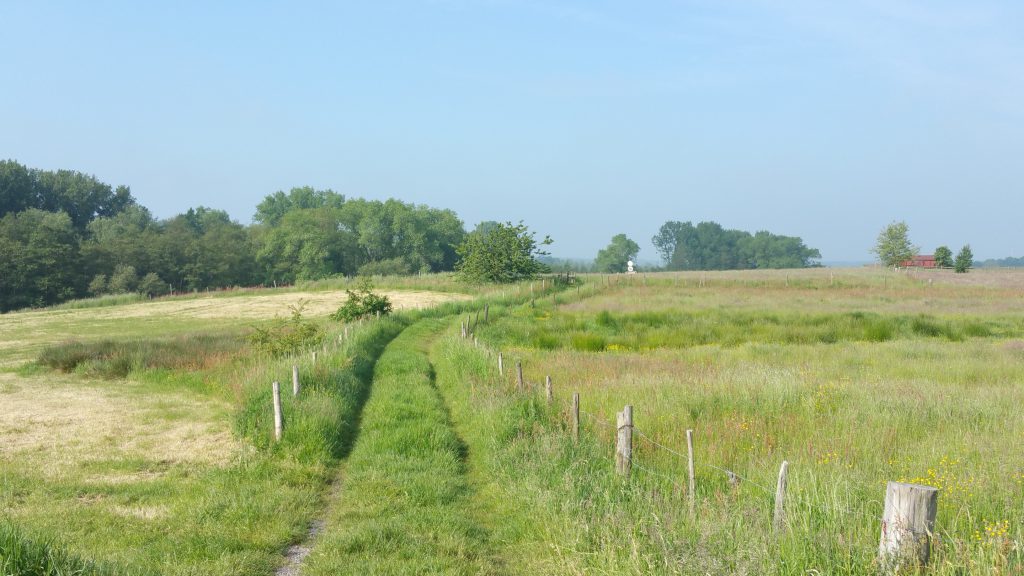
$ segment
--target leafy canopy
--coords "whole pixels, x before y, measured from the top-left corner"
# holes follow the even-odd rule
[[[935,251],[934,256],[937,266],[941,268],[952,268],[954,265],[952,250],[946,246],[939,246]]]
[[[596,272],[613,273],[620,273],[626,271],[628,262],[635,258],[640,249],[639,245],[624,234],[618,234],[613,237],[609,245],[605,248],[599,251],[595,260],[594,267]]]
[[[901,221],[891,223],[879,233],[875,246],[871,251],[877,255],[881,263],[888,267],[897,268],[901,263],[911,259],[917,254],[919,248],[911,244],[908,234],[909,228],[905,222]]]
[[[533,233],[521,222],[515,225],[510,222],[504,223],[488,223],[467,236],[457,249],[457,253],[460,259],[455,268],[464,281],[475,282],[509,283],[534,277],[549,270],[547,265],[539,261],[536,257],[548,255],[539,247],[551,244],[552,240],[547,236],[538,244]]]
[[[957,273],[967,273],[973,265],[973,255],[972,251],[968,245],[964,245],[956,257],[954,265],[954,271]]]

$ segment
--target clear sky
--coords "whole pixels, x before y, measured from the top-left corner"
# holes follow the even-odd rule
[[[811,0],[722,1],[470,0],[331,2],[64,2],[0,0],[0,156],[40,169],[79,169],[113,185],[124,184],[160,218],[200,205],[227,210],[237,221],[248,222],[263,195],[304,184],[365,198],[395,198],[455,210],[469,227],[484,219],[520,221],[555,240],[554,255],[590,258],[618,232],[641,243],[640,260],[656,259],[650,239],[665,220],[714,220],[728,227],[801,236],[828,260],[866,260],[879,230],[892,220],[907,220],[913,241],[926,249],[970,243],[977,257],[1023,256],[1024,169],[1024,2],[917,0],[826,2]]]

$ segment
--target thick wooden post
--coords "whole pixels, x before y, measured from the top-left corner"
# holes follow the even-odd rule
[[[484,313],[484,322],[488,324],[489,316],[489,304],[485,304]]]
[[[553,400],[553,394],[552,381],[550,375],[547,375],[545,379],[546,400],[550,404]]]
[[[347,324],[344,327],[344,339],[347,341],[349,338],[349,328]]]
[[[275,441],[280,441],[282,437],[283,425],[279,383],[275,380],[272,384],[273,407],[274,423],[274,433]]]
[[[574,442],[578,442],[579,438],[580,422],[580,397],[578,392],[574,392],[572,399],[572,430]]]
[[[691,516],[695,510],[695,473],[694,460],[693,437],[693,430],[689,428],[686,432],[686,437],[688,452],[688,506]]]
[[[937,506],[938,489],[934,487],[890,481],[887,485],[880,539],[879,554],[880,559],[887,570],[896,571],[903,565],[923,566],[927,564],[930,556],[930,543],[934,528]]]
[[[300,388],[298,366],[293,364],[292,369],[292,382],[293,396],[298,396]]]
[[[517,379],[517,390],[521,391],[525,389],[524,383],[522,367],[521,361],[516,361]]]
[[[775,497],[775,503],[773,519],[773,528],[776,533],[780,532],[784,525],[785,519],[784,507],[788,470],[788,461],[783,461],[779,472]]]
[[[317,353],[318,352],[314,351],[312,353],[312,360],[314,364],[316,363],[317,359]]]
[[[501,376],[503,376],[503,357],[501,352],[499,352],[497,358],[497,365],[500,377]]]
[[[460,321],[460,334],[461,338],[465,339],[467,336],[467,331],[465,323]]]
[[[630,475],[632,456],[632,436],[633,428],[632,405],[625,405],[623,412],[617,413],[617,433],[616,456],[616,473],[626,476]]]

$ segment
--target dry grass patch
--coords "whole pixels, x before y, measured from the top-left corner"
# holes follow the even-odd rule
[[[52,374],[28,377],[0,373],[0,388],[3,392],[4,409],[0,414],[0,466],[14,462],[31,465],[47,476],[58,475],[92,461],[108,461],[114,459],[142,459],[174,464],[220,465],[228,462],[242,450],[240,443],[233,438],[228,417],[229,405],[206,397],[173,392],[134,393],[132,382],[122,381],[117,386]]]

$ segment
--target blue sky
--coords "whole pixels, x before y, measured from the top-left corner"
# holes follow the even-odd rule
[[[37,168],[81,170],[112,184],[124,184],[160,218],[200,205],[223,209],[247,223],[261,197],[306,184],[364,198],[392,198],[454,209],[469,227],[484,219],[521,221],[555,239],[554,255],[590,258],[618,232],[641,243],[641,260],[656,259],[650,239],[665,220],[714,220],[728,227],[801,236],[828,260],[867,260],[878,231],[892,220],[907,220],[913,240],[925,249],[970,243],[977,257],[1024,256],[1020,222],[1024,209],[1024,2],[883,0],[858,2],[779,1],[665,1],[653,2],[466,0],[344,2],[60,2],[0,0],[0,51],[6,55],[0,97],[0,155]]]

